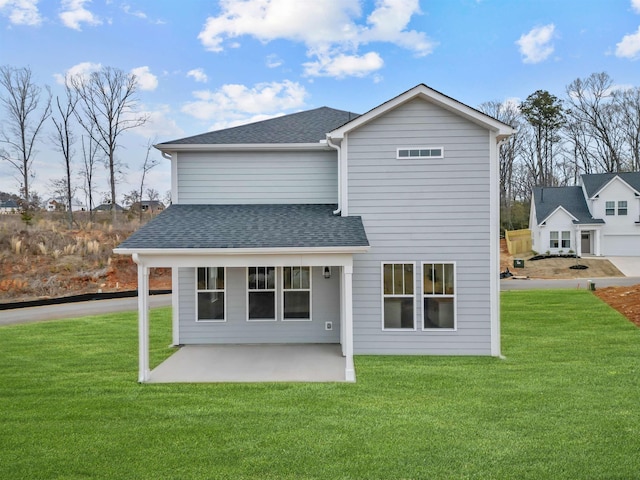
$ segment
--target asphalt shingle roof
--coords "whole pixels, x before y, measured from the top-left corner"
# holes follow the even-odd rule
[[[181,144],[248,144],[309,143],[316,143],[325,139],[327,133],[358,117],[356,113],[334,109],[327,107],[322,107],[316,109],[300,112],[253,123],[211,132],[162,143],[158,146]]]
[[[573,186],[571,187],[535,187],[533,190],[533,197],[535,202],[536,220],[538,224],[543,221],[554,211],[561,206],[579,220],[575,223],[583,224],[604,223],[603,219],[596,219],[592,218],[590,213],[581,187]]]
[[[336,205],[316,204],[295,204],[203,205],[173,204],[118,246],[122,249],[202,249],[328,247],[360,247],[369,245],[361,219],[357,216],[344,217],[333,215]]]
[[[589,198],[593,197],[599,190],[616,176],[618,176],[637,191],[640,191],[640,172],[620,172],[618,173],[586,174],[582,174],[581,178],[586,191]]]

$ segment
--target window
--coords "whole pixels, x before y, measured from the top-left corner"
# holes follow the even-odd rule
[[[618,215],[627,215],[627,201],[618,201]]]
[[[225,269],[222,267],[202,267],[197,269],[197,283],[196,287],[197,301],[197,321],[225,321]]]
[[[311,320],[311,267],[283,267],[283,320]]]
[[[563,248],[571,248],[571,242],[570,240],[571,236],[571,232],[569,231],[562,231],[561,246]]]
[[[550,231],[550,248],[559,248],[559,232],[557,231]]]
[[[417,147],[415,148],[402,148],[397,150],[397,159],[413,159],[436,158],[443,158],[443,147]]]
[[[446,328],[451,329],[455,328],[455,265],[452,263],[423,263],[423,329],[439,329]]]
[[[397,264],[389,263],[382,264],[383,288],[383,329],[415,329],[415,323],[414,306],[415,302],[414,291],[414,263],[401,263]]]
[[[276,320],[275,299],[276,271],[275,267],[249,267],[247,270],[248,292],[248,320]]]
[[[605,208],[605,212],[607,216],[615,215],[615,202],[613,201],[606,201]]]

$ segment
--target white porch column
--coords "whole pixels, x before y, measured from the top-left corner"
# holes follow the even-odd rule
[[[138,264],[138,312],[139,334],[139,373],[138,382],[143,383],[149,380],[150,371],[149,364],[149,268],[143,265],[139,260],[134,258]]]
[[[599,229],[595,229],[594,231],[595,235],[594,244],[595,255],[597,256],[601,256],[601,230]]]
[[[344,301],[343,305],[344,317],[344,342],[343,349],[345,353],[346,366],[345,371],[345,380],[349,382],[355,382],[355,371],[353,359],[353,316],[352,293],[352,283],[353,265],[345,265],[342,270],[343,272],[343,289],[342,287]]]
[[[172,336],[172,342],[173,346],[179,345],[180,338],[179,329],[179,282],[178,267],[172,267]]]
[[[340,334],[340,343],[343,356],[346,356],[345,339],[344,333],[346,329],[345,322],[345,311],[344,307],[345,303],[344,282],[344,266],[339,269],[341,273],[340,278]]]
[[[579,227],[576,230],[576,238],[575,243],[576,247],[575,250],[577,258],[582,256],[582,239],[581,241],[582,232]]]

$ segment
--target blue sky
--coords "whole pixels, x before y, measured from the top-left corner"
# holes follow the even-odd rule
[[[539,88],[561,97],[571,80],[605,70],[619,86],[640,86],[640,0],[224,0],[218,1],[176,0],[0,0],[0,64],[31,68],[37,83],[50,86],[54,95],[62,93],[59,81],[68,73],[83,73],[105,65],[136,73],[140,79],[139,106],[151,119],[144,127],[126,136],[118,157],[128,167],[118,191],[122,194],[139,184],[146,143],[152,138],[159,142],[288,113],[324,106],[362,113],[422,82],[471,106],[492,100],[522,100]],[[43,135],[34,164],[36,189],[45,199],[50,191],[49,180],[60,177],[62,159]],[[152,171],[147,184],[164,194],[170,187],[169,162],[155,153],[162,163]],[[16,176],[6,162],[0,162],[0,191],[17,192]],[[108,191],[106,171],[99,169],[100,192]]]

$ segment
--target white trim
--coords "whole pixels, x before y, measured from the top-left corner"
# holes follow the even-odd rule
[[[150,375],[149,348],[149,268],[138,262],[137,273],[138,271],[138,318],[139,356],[139,370],[138,381],[141,383],[148,382]],[[138,259],[134,258],[134,262]]]
[[[342,183],[341,187],[342,189],[341,204],[342,216],[349,216],[349,176],[348,172],[349,154],[349,149],[348,147],[349,139],[346,135],[341,144],[341,150],[342,160],[340,165],[341,171]]]
[[[180,333],[179,310],[179,286],[180,282],[179,277],[179,272],[177,268],[171,268],[172,278],[172,291],[171,295],[172,303],[172,345],[177,347],[180,343]]]
[[[444,147],[442,146],[434,147],[436,146],[427,147],[423,146],[421,147],[415,146],[417,147],[400,147],[396,149],[396,160],[417,160],[440,159],[444,159]],[[416,150],[421,151],[425,150],[430,152],[433,150],[440,150],[440,155],[428,155],[424,156],[420,155],[416,156],[401,156],[399,151],[411,151]]]
[[[416,288],[417,284],[416,279],[416,261],[403,261],[399,260],[397,261],[382,261],[380,265],[381,280],[380,284],[381,300],[381,323],[382,331],[387,332],[402,332],[415,331],[417,330],[416,323],[416,313],[417,308],[416,301]],[[392,294],[388,295],[384,293],[384,265],[413,265],[413,295],[404,294],[400,295]],[[385,298],[413,298],[413,328],[385,328]],[[403,279],[403,285],[404,283],[404,277]]]
[[[215,255],[235,256],[244,255],[276,255],[285,253],[290,255],[295,254],[341,254],[366,253],[370,248],[370,246],[357,246],[355,247],[285,247],[263,248],[169,248],[165,249],[161,248],[117,248],[113,250],[113,253],[125,255],[139,254],[144,255],[151,255],[174,256]]]
[[[332,150],[325,141],[315,143],[266,143],[244,144],[158,144],[153,147],[159,150],[171,154],[175,152],[228,151],[291,151],[314,150]]]
[[[172,152],[171,157],[171,203],[179,203],[178,184],[178,156],[177,152]]]
[[[458,325],[457,304],[458,292],[457,279],[458,275],[457,270],[457,261],[422,261],[421,264],[421,289],[420,287],[422,302],[422,315],[421,330],[424,332],[452,332],[458,330]],[[424,306],[424,298],[453,298],[453,327],[441,328],[424,328],[426,314]],[[433,265],[438,264],[453,266],[453,294],[436,294],[438,293],[426,294],[424,291],[425,264]]]
[[[278,267],[281,271],[281,287],[280,291],[281,303],[281,321],[286,322],[308,322],[312,321],[313,313],[312,288],[313,284],[312,278],[313,276],[313,267],[304,265],[297,266],[288,266]],[[285,318],[285,303],[284,296],[285,292],[309,292],[309,318]],[[284,282],[285,277],[284,272],[284,268],[309,268],[309,289],[299,288],[295,288],[285,289]]]
[[[628,188],[636,195],[640,195],[640,191],[639,191],[634,188],[622,178],[617,174],[616,175],[609,180],[609,181],[604,184],[589,198],[593,200],[597,199],[600,194],[612,183],[617,180],[621,182]]]
[[[278,318],[277,289],[278,291],[278,267],[270,265],[253,265],[245,267],[245,280],[246,302],[246,322],[275,322]],[[256,292],[273,292],[273,298],[274,318],[249,318],[250,309],[249,306],[249,300],[250,294]],[[262,288],[250,289],[249,286],[249,268],[266,268],[264,269],[273,268],[274,270],[274,289],[268,288],[260,289]],[[265,279],[265,288],[267,284],[266,277]]]
[[[226,267],[210,266],[202,267],[195,268],[195,321],[198,323],[227,323],[227,271]],[[198,287],[198,270],[201,268],[209,269],[210,268],[223,268],[224,281],[224,288],[222,289],[224,306],[223,307],[223,319],[199,319],[198,294],[202,292],[205,293],[209,292],[214,293],[220,292],[220,289],[210,289],[200,290]]]
[[[489,131],[490,194],[489,250],[490,266],[489,273],[490,329],[490,355],[497,357],[501,357],[500,282],[499,276],[500,270],[500,245],[499,241],[500,223],[499,169],[499,146],[506,138],[501,140],[497,134]]]
[[[341,326],[341,331],[344,330],[344,343],[343,347],[345,358],[345,380],[348,382],[355,382],[356,378],[353,357],[354,346],[353,331],[353,289],[352,285],[353,269],[352,265],[342,266],[342,283],[344,303],[342,307],[344,311],[344,325]]]

